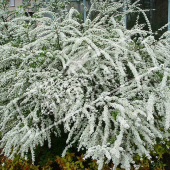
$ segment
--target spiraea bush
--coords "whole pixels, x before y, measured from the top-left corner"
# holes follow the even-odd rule
[[[133,159],[135,155],[144,156],[148,159],[152,158],[149,153],[154,152],[154,146],[157,140],[169,139],[170,115],[170,92],[169,88],[170,84],[169,77],[170,70],[169,65],[170,60],[169,31],[166,32],[156,41],[149,22],[144,11],[138,7],[138,1],[132,4],[128,0],[126,12],[121,12],[124,5],[120,0],[119,2],[101,1],[92,0],[85,24],[80,18],[79,12],[73,8],[67,11],[67,3],[55,2],[56,9],[53,13],[53,8],[49,7],[47,2],[46,7],[36,12],[32,17],[18,16],[7,22],[1,20],[0,29],[3,30],[0,34],[1,38],[0,55],[0,130],[2,134],[0,145],[3,149],[3,153],[10,158],[14,158],[16,152],[26,159],[29,151],[32,153],[32,160],[34,163],[35,157],[34,150],[38,145],[43,146],[46,139],[50,149],[51,145],[51,134],[55,134],[57,137],[62,135],[59,127],[63,126],[64,130],[68,135],[65,148],[62,155],[63,157],[69,148],[76,146],[78,151],[85,150],[85,155],[84,159],[91,158],[97,161],[98,166],[98,170],[102,169],[104,160],[106,160],[106,164],[110,162],[114,164],[113,170],[118,166],[127,170],[129,170],[132,164],[136,169],[138,166]],[[143,25],[138,24],[139,17],[136,18],[136,23],[131,30],[126,29],[124,23],[124,16],[132,12],[144,14],[149,31],[143,30]],[[52,17],[50,18],[43,16],[48,13]],[[48,3],[53,6],[53,0]],[[90,17],[95,13],[97,17]]]

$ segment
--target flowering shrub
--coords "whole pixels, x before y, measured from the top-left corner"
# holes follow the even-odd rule
[[[8,22],[1,22],[1,26],[6,25],[7,30],[3,32],[1,36],[6,38],[1,41],[0,55],[0,130],[3,134],[0,143],[6,157],[13,158],[17,152],[23,157],[27,158],[27,153],[31,151],[33,163],[35,159],[34,149],[38,145],[43,146],[46,139],[48,142],[48,146],[51,147],[51,134],[55,134],[56,137],[61,136],[60,130],[61,124],[68,135],[62,157],[70,147],[77,145],[77,150],[86,150],[85,159],[90,158],[97,160],[98,170],[102,170],[104,158],[108,164],[111,161],[114,165],[113,170],[119,165],[124,169],[129,170],[132,164],[136,168],[138,168],[133,159],[134,155],[145,156],[150,159],[150,152],[154,151],[154,147],[157,139],[169,138],[170,116],[169,110],[170,104],[169,75],[170,71],[169,66],[170,62],[169,45],[169,31],[165,32],[159,40],[155,40],[153,33],[148,20],[144,12],[139,7],[136,2],[133,4],[128,3],[128,7],[126,12],[120,12],[123,7],[123,3],[119,2],[98,2],[94,0],[89,11],[85,24],[79,20],[79,14],[77,10],[72,7],[67,13],[66,8],[61,15],[44,9],[39,12],[35,13],[33,17],[24,17],[16,18]],[[127,30],[124,25],[124,16],[130,12],[141,12],[145,17],[149,31],[142,30],[143,25],[138,24],[138,17],[134,26],[131,30]],[[42,16],[47,13],[51,15],[53,19]],[[91,14],[96,12],[96,17],[91,20]]]

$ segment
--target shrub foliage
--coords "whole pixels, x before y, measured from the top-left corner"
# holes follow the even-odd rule
[[[127,11],[121,12],[124,4],[121,1],[117,2],[100,2],[93,0],[91,4],[86,21],[83,23],[77,10],[72,7],[68,12],[66,3],[56,2],[57,7],[54,13],[52,6],[39,10],[31,17],[22,16],[13,18],[7,22],[1,21],[0,28],[1,32],[0,61],[0,130],[2,134],[1,145],[3,152],[7,157],[13,158],[17,152],[23,157],[27,158],[27,153],[31,152],[33,162],[35,159],[34,149],[39,145],[43,146],[46,139],[50,148],[51,146],[51,133],[61,137],[60,129],[61,124],[68,135],[62,157],[66,154],[67,149],[76,145],[78,151],[85,150],[85,159],[90,158],[97,160],[98,170],[102,169],[104,159],[108,163],[111,161],[114,165],[113,170],[119,165],[127,170],[135,163],[133,159],[134,155],[145,156],[150,159],[150,151],[153,151],[157,140],[169,137],[170,115],[169,64],[169,31],[165,32],[159,40],[155,40],[150,24],[143,10],[140,9],[137,2],[132,4],[128,3]],[[124,16],[131,12],[136,12],[144,14],[149,31],[143,30],[143,25],[138,24],[138,16],[134,27],[130,30],[126,29],[124,23]],[[43,16],[48,13],[52,18]],[[95,13],[97,17],[90,18]]]

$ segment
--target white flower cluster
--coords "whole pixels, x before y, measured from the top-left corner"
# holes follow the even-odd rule
[[[2,134],[2,138],[0,142],[0,147],[3,147],[3,153],[13,159],[15,153],[20,153],[23,158],[30,148],[33,161],[35,160],[34,149],[39,143],[42,147],[45,140],[48,140],[49,147],[51,147],[51,141],[50,134],[54,132],[56,136],[61,136],[60,132],[59,125],[63,125],[66,133],[68,133],[67,146],[63,152],[63,156],[68,148],[76,143],[79,150],[86,149],[86,158],[91,157],[96,160],[99,165],[98,170],[102,169],[104,158],[106,158],[107,162],[112,161],[114,165],[114,170],[119,165],[127,170],[130,170],[130,164],[134,164],[133,157],[136,153],[140,156],[144,155],[150,158],[150,152],[156,142],[156,138],[163,138],[165,133],[168,138],[167,132],[170,126],[170,76],[170,70],[169,66],[170,62],[169,43],[167,40],[169,36],[169,32],[165,33],[160,39],[156,41],[151,30],[147,31],[141,30],[138,24],[128,31],[124,26],[123,20],[124,13],[119,12],[123,5],[117,2],[103,2],[102,5],[96,1],[92,1],[92,6],[85,23],[79,23],[76,18],[78,11],[72,8],[65,17],[58,18],[58,14],[53,13],[53,20],[46,17],[40,17],[42,12],[36,13],[34,17],[24,17],[12,20],[6,23],[8,30],[3,36],[9,38],[9,41],[4,41],[0,47],[0,130]],[[135,8],[135,4],[129,5],[129,11],[143,11]],[[90,13],[95,12],[97,16],[91,20]],[[160,128],[164,128],[164,133]],[[13,151],[11,155],[11,148]]]

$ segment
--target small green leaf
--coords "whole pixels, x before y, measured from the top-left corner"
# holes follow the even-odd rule
[[[119,112],[118,110],[114,110],[113,112],[112,110],[112,115],[114,119],[115,121],[116,119],[116,118]]]

